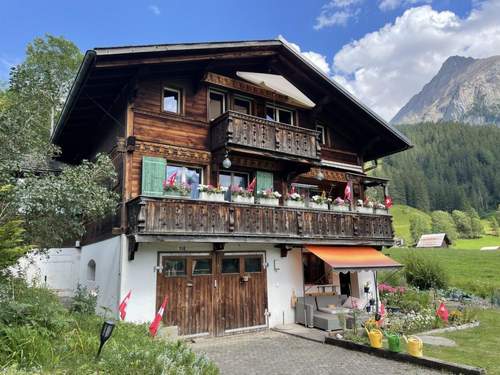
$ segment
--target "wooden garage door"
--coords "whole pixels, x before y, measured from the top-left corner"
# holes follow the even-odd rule
[[[178,326],[179,335],[188,335],[209,334],[213,333],[213,312],[214,258],[210,253],[204,254],[176,255],[160,254],[161,269],[157,276],[157,289],[156,308],[158,309],[163,300],[164,296],[168,296],[168,304],[164,314],[163,323],[168,326]]]
[[[216,301],[216,318],[217,335],[222,335],[248,329],[266,327],[267,292],[266,283],[266,271],[264,265],[264,255],[257,253],[222,253],[217,256],[217,271],[218,289]]]

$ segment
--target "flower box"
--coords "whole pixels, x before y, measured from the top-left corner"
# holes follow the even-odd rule
[[[249,197],[247,197],[240,195],[232,195],[232,202],[236,203],[253,204],[254,204],[254,198],[253,196]]]
[[[279,199],[277,198],[267,198],[262,197],[258,198],[258,203],[262,205],[273,206],[278,206],[279,204]]]
[[[348,205],[332,205],[332,209],[333,211],[342,212],[349,212],[350,208]]]
[[[190,192],[187,192],[183,194],[181,192],[177,191],[165,191],[164,193],[164,197],[169,198],[186,198],[190,197]]]
[[[357,208],[356,206],[356,211],[360,213],[369,214],[373,214],[374,212],[373,208],[369,207],[362,207],[358,206]]]
[[[320,203],[312,202],[313,201],[309,202],[309,208],[313,209],[322,210],[328,210],[329,208],[327,203]]]
[[[287,200],[284,201],[284,205],[288,207],[300,208],[304,208],[305,206],[305,202],[303,201],[299,201],[287,199]]]
[[[387,209],[375,208],[375,214],[382,215],[388,215],[389,213]]]
[[[199,197],[200,200],[212,201],[219,202],[223,202],[225,201],[223,192],[218,193],[200,192]]]

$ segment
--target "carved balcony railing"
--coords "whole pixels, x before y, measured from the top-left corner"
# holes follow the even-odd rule
[[[358,245],[389,246],[393,244],[392,218],[388,215],[362,214],[351,212],[339,212],[315,210],[306,208],[274,207],[249,204],[238,204],[227,202],[211,202],[186,199],[156,198],[139,197],[128,202],[128,233],[135,236],[137,241],[141,242],[140,237],[145,241],[177,241],[182,240],[202,242],[263,242],[285,244],[300,244],[323,243],[346,245]]]
[[[215,150],[223,148],[241,151],[256,151],[272,157],[290,159],[300,161],[309,162],[320,161],[321,150],[318,141],[318,132],[310,129],[284,124],[269,120],[232,111],[228,111],[212,121],[211,126],[211,149]]]

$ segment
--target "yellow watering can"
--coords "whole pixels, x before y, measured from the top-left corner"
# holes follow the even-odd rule
[[[370,346],[374,348],[382,348],[382,344],[383,332],[378,329],[374,329],[368,330],[366,327],[365,329],[367,333],[370,342]]]
[[[407,344],[407,350],[410,355],[417,357],[422,357],[423,355],[423,343],[421,339],[419,337],[415,336],[411,336],[407,338],[403,336]]]

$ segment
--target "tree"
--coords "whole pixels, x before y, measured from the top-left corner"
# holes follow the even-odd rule
[[[419,215],[412,215],[410,218],[410,232],[413,243],[416,244],[420,238],[423,234],[430,233],[431,229],[429,222]]]
[[[471,218],[465,213],[461,211],[457,210],[453,210],[452,215],[453,220],[455,224],[458,234],[460,238],[472,238],[472,229]]]
[[[458,238],[458,234],[453,220],[451,216],[448,212],[438,210],[431,213],[432,231],[434,233],[446,233],[451,240],[453,241]]]
[[[500,229],[499,224],[495,217],[493,215],[490,219],[491,226],[492,230],[492,234],[495,236],[496,236],[500,237]]]
[[[471,237],[474,238],[479,238],[484,233],[484,229],[479,216],[476,210],[472,208],[470,208],[467,212],[471,222]]]
[[[99,156],[93,164],[85,160],[80,166],[65,166],[59,173],[47,172],[50,160],[58,155],[59,150],[50,141],[51,126],[60,112],[82,57],[81,53],[74,44],[64,38],[48,35],[43,38],[36,38],[27,48],[25,61],[12,69],[8,85],[0,94],[0,192],[0,209],[0,257],[8,259],[0,264],[0,268],[12,263],[32,246],[42,249],[51,246],[57,246],[67,239],[77,239],[83,234],[85,223],[96,220],[112,213],[118,197],[110,189],[116,177],[111,160],[106,156]]]

